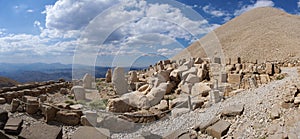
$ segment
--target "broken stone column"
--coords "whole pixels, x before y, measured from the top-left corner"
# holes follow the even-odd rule
[[[112,78],[112,82],[116,91],[117,95],[122,95],[128,92],[127,87],[128,89],[128,85],[127,82],[125,78],[124,69],[119,67],[116,67],[114,70]]]
[[[106,82],[109,83],[112,81],[112,70],[110,69],[108,69],[106,75]]]
[[[39,107],[39,103],[37,98],[33,97],[35,98],[31,98],[27,100],[26,108],[26,112],[29,114],[34,114],[38,111]]]
[[[77,101],[81,100],[85,100],[86,99],[85,94],[86,93],[84,88],[81,86],[74,86],[73,88],[72,86],[71,93],[74,93],[75,97],[75,98]]]
[[[85,89],[89,89],[93,88],[93,84],[92,86],[93,82],[93,77],[89,74],[88,73],[84,75],[86,76],[83,77],[83,86]]]

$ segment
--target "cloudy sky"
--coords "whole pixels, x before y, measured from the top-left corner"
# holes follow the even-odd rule
[[[267,6],[279,8],[289,13],[300,15],[300,0],[289,0],[288,2],[283,0],[252,0],[248,1],[238,0],[234,1],[222,0],[179,0],[175,1],[171,0],[147,0],[145,1],[135,0],[29,0],[0,0],[0,62],[17,63],[31,63],[35,62],[54,63],[58,62],[63,63],[95,64],[102,65],[121,65],[125,63],[129,65],[141,59],[147,62],[138,62],[145,65],[154,60],[171,57],[197,39],[233,18],[242,14],[254,8]]]

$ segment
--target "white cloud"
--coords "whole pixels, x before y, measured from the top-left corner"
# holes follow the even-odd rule
[[[235,11],[234,15],[237,16],[243,14],[243,13],[259,7],[273,7],[275,5],[273,1],[271,0],[257,0],[259,1],[255,1],[257,2],[251,5],[245,5],[240,9]]]
[[[25,12],[32,13],[35,11],[31,9],[29,9]]]
[[[59,0],[53,5],[48,5],[43,13],[46,15],[45,25],[42,25],[40,21],[34,21],[33,25],[41,31],[40,35],[17,34],[6,35],[0,38],[0,54],[10,55],[12,56],[16,54],[45,56],[49,55],[58,57],[67,54],[72,54],[77,46],[84,46],[81,50],[93,53],[100,51],[98,55],[117,55],[121,54],[125,55],[142,54],[150,52],[155,53],[161,53],[169,56],[178,52],[184,48],[176,39],[184,39],[188,41],[194,40],[219,26],[218,24],[209,25],[207,21],[200,17],[193,18],[192,14],[183,13],[179,7],[174,7],[169,4],[159,3],[150,3],[146,1],[130,0],[126,0],[119,4],[119,0],[86,0],[82,1],[74,0]],[[100,40],[106,40],[106,44],[99,44]],[[221,16],[222,13],[212,12],[213,14]],[[18,5],[15,9],[21,9]],[[169,47],[173,45],[177,47]],[[167,51],[162,52],[163,49]]]
[[[68,30],[75,30],[83,28],[86,25],[96,16],[102,12],[104,10],[109,7],[118,2],[117,0],[86,0],[82,1],[74,0],[58,0],[54,5],[50,5],[46,6],[46,10],[42,13],[46,13],[46,27],[51,29]]]
[[[299,9],[300,7],[300,0],[299,1],[298,3],[297,1],[298,7]]]
[[[215,8],[211,7],[211,5],[207,5],[203,7],[202,10],[206,13],[210,14],[216,17],[229,16],[230,14],[228,12],[220,10],[216,10]]]

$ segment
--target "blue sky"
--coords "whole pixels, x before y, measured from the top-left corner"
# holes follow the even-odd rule
[[[291,14],[296,14],[300,15],[300,0],[252,0],[248,1],[238,0],[233,1],[223,0],[179,0],[175,1],[171,0],[155,0],[147,1],[125,0],[47,0],[0,0],[0,62],[19,63],[28,63],[39,62],[52,63],[56,62],[65,63],[96,64],[101,65],[117,65],[137,63],[137,59],[143,59],[145,65],[158,58],[170,58],[175,54],[182,50],[192,42],[235,17],[254,8],[267,6],[281,9]],[[147,58],[139,58],[143,56]]]

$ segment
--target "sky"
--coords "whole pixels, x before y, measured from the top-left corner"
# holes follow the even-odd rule
[[[237,16],[255,8],[268,6],[277,8],[292,14],[300,15],[300,0],[249,0],[251,1],[237,0],[232,1],[224,0],[148,0],[144,1],[136,0],[30,0],[0,0],[0,62],[13,63],[31,63],[38,62],[49,63],[80,64],[105,66],[120,65],[124,66],[136,63],[143,66],[148,64],[158,59],[166,59],[171,57],[182,50],[196,40]]]

